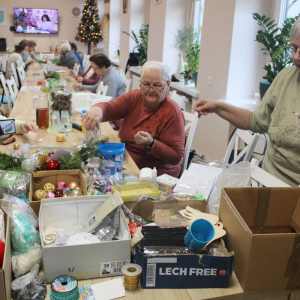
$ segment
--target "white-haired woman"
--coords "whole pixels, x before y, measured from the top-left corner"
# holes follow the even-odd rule
[[[184,127],[185,123],[183,114],[179,106],[167,96],[170,85],[170,70],[168,66],[158,62],[151,61],[144,64],[141,70],[141,85],[139,89],[128,92],[107,103],[99,103],[92,107],[82,118],[87,128],[94,128],[99,121],[105,122],[107,121],[124,119],[119,131],[119,136],[122,142],[126,144],[126,148],[140,169],[145,167],[156,168],[159,176],[165,173],[175,177],[179,176],[181,167],[180,164],[183,156],[185,137]]]
[[[74,52],[70,51],[71,50],[71,46],[70,43],[62,43],[60,49],[61,49],[61,53],[59,65],[68,67],[69,69],[73,69],[75,64],[76,63],[80,65],[81,64],[80,63]],[[83,71],[82,67],[80,66],[79,71],[79,73],[82,73]]]
[[[300,112],[299,92],[300,86],[300,18],[292,26],[290,34],[291,38],[292,57],[294,65],[283,69],[277,76],[265,94],[259,106],[257,106],[253,112],[230,105],[223,101],[218,101],[202,99],[197,102],[194,106],[199,115],[206,115],[209,113],[215,113],[228,121],[238,128],[245,129],[249,129],[254,132],[263,133],[268,133],[270,139],[264,161],[264,168],[270,173],[289,184],[297,187],[300,183],[300,124],[299,119],[294,112]]]

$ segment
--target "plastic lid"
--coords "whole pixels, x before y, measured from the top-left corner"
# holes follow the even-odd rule
[[[81,110],[81,116],[83,116],[83,114],[84,114],[88,111],[86,110]]]

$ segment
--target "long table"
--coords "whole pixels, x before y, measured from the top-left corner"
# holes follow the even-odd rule
[[[135,291],[126,291],[126,296],[122,299],[131,300],[154,300],[167,299],[171,300],[176,299],[189,300],[212,299],[233,300],[240,299],[244,300],[253,299],[258,299],[295,300],[300,299],[300,294],[296,293],[290,294],[292,291],[252,292],[244,293],[234,273],[233,274],[229,288],[225,289],[143,289],[140,287]],[[15,135],[18,142],[28,143],[31,145],[42,146],[63,147],[70,147],[75,143],[79,145],[83,142],[76,139],[78,137],[83,137],[83,133],[74,129],[68,134],[66,142],[56,142],[56,134],[52,133],[47,133],[46,129],[40,129],[38,133],[32,133],[21,135]],[[27,122],[35,122],[36,114],[33,104],[33,97],[38,92],[20,92],[10,115],[10,117]],[[113,130],[109,123],[101,123],[101,130],[102,136],[108,136],[111,142],[120,142],[116,131]],[[127,169],[123,172],[134,173],[138,173],[139,170],[127,151],[124,164]],[[39,72],[32,68],[28,70],[26,79],[22,86],[31,85],[36,85],[35,80],[36,76],[31,74]],[[118,277],[109,277],[105,278],[101,278],[79,281],[79,286],[111,280]],[[73,92],[72,82],[75,80],[68,75],[68,69],[64,67],[61,69],[67,71],[64,73],[60,73],[62,78],[68,78],[70,82],[70,88]],[[6,146],[0,145],[0,152],[10,153]],[[76,114],[74,118],[74,122],[80,124],[80,115]],[[46,138],[46,142],[39,142],[39,138]],[[47,287],[48,293],[51,287],[48,283]],[[10,144],[9,148],[14,148]],[[49,299],[48,294],[46,299]]]

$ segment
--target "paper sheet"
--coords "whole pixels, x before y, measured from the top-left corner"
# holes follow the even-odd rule
[[[91,285],[91,286],[94,296],[97,300],[107,300],[114,299],[122,297],[125,297],[125,289],[123,284],[123,280],[120,278],[116,279],[110,280],[107,281]]]

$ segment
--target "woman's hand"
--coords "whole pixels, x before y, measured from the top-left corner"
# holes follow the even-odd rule
[[[103,110],[99,106],[95,106],[91,108],[91,110],[84,114],[81,119],[84,123],[84,127],[85,125],[87,129],[93,129],[98,123],[102,121],[103,117]]]
[[[148,132],[140,131],[134,136],[135,142],[138,145],[144,145],[148,146],[149,145],[153,142],[153,138],[151,136]]]
[[[37,133],[39,131],[39,127],[37,125],[27,122],[25,123],[21,123],[20,127],[23,132],[27,134],[30,131]]]
[[[77,82],[81,83],[83,81],[83,77],[79,76],[77,76]]]
[[[88,90],[83,91],[86,93],[92,93],[92,91]]]
[[[218,105],[218,102],[213,100],[202,99],[198,101],[197,101],[194,106],[194,110],[198,112],[198,117],[200,117],[202,115],[206,115],[209,113],[215,113],[217,109]]]
[[[79,75],[76,75],[74,71],[71,69],[69,71],[69,75],[75,78],[76,80],[78,76]]]

